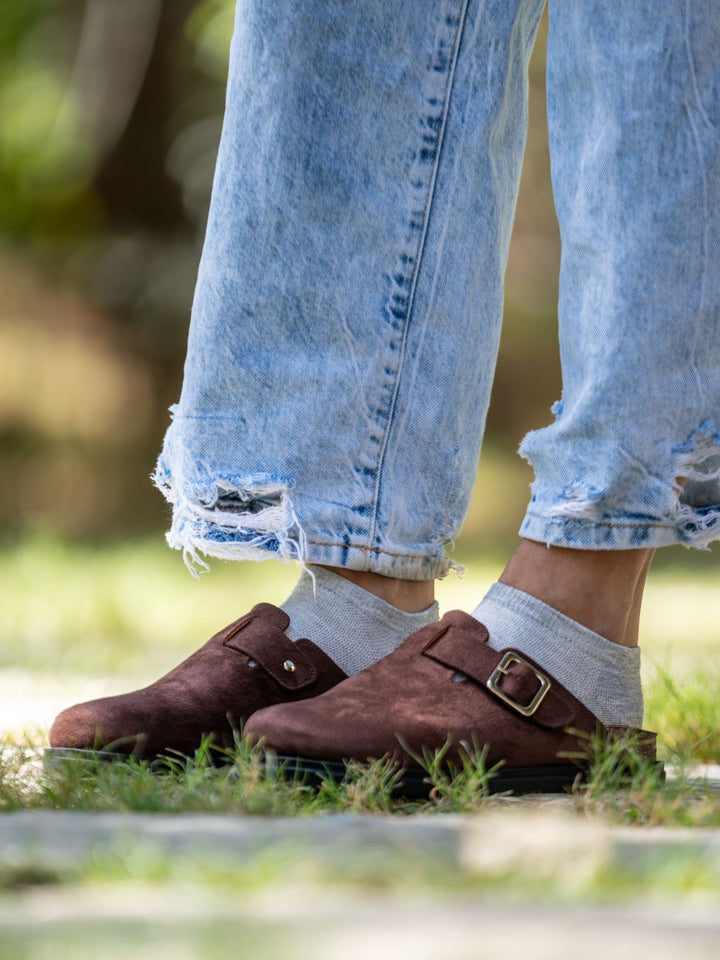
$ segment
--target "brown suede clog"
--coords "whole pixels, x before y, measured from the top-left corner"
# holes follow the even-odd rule
[[[391,757],[404,767],[405,795],[422,795],[430,786],[419,762],[425,753],[447,748],[444,763],[459,765],[462,755],[484,749],[486,769],[503,764],[489,782],[490,791],[561,792],[586,772],[596,738],[613,736],[582,703],[524,654],[508,649],[497,652],[488,645],[488,630],[471,615],[453,610],[440,621],[411,635],[395,652],[312,700],[266,708],[253,715],[245,729],[247,735],[280,757],[291,758],[290,766],[295,770],[342,779],[348,761]],[[635,730],[643,752],[654,761],[654,735]]]
[[[263,707],[319,695],[346,678],[346,674],[309,639],[290,640],[285,633],[290,620],[284,611],[266,602],[256,605],[249,614],[226,627],[172,671],[148,687],[127,694],[94,700],[65,709],[56,719],[50,731],[51,756],[71,756],[74,752],[93,751],[153,758],[168,752],[191,756],[206,735],[212,735],[214,746],[225,748],[233,746],[234,732],[251,714]]]

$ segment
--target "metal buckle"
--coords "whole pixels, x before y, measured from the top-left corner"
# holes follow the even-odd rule
[[[549,678],[537,670],[537,668],[519,654],[514,652],[507,652],[493,671],[486,683],[486,687],[504,702],[523,716],[528,717],[532,716],[537,710],[547,694],[551,685]],[[508,667],[513,663],[518,663],[526,666],[534,673],[540,684],[539,688],[527,706],[518,703],[501,690],[498,684],[501,677],[509,673]]]

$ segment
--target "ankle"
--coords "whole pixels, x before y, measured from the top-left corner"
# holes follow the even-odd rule
[[[623,646],[636,646],[638,641],[639,617],[645,580],[653,554],[652,550],[590,551],[553,547],[523,539],[500,577],[500,581],[538,599],[605,638]]]
[[[417,613],[427,610],[433,603],[435,598],[434,581],[413,581],[387,577],[375,573],[364,571],[356,571],[337,567],[325,566],[328,570],[347,579],[400,610],[409,613]]]
[[[307,638],[320,648],[348,675],[358,672],[392,652],[410,635],[438,620],[437,604],[430,603],[423,611],[405,612],[354,582],[348,577],[339,576],[334,569],[317,565],[313,570],[303,571],[294,589],[282,606],[290,621],[285,634],[292,640]]]

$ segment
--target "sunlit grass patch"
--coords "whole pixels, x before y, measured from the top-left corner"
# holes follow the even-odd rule
[[[317,804],[314,792],[300,781],[285,778],[280,771],[267,770],[256,752],[239,751],[232,762],[218,766],[212,758],[205,742],[192,758],[171,757],[159,768],[145,761],[125,757],[112,761],[100,760],[54,759],[39,767],[38,754],[11,747],[5,749],[1,766],[5,772],[0,782],[0,810],[37,809],[159,813],[220,812],[247,815],[292,815],[312,811]]]
[[[671,764],[665,764],[650,760],[639,748],[635,736],[631,735],[608,743],[595,743],[590,773],[586,782],[578,784],[573,792],[576,809],[593,816],[621,825],[687,827],[720,827],[720,784],[703,779],[688,766],[688,756],[667,751]]]
[[[657,663],[648,672],[649,678],[645,686],[646,727],[659,731],[665,755],[670,758],[680,756],[684,765],[704,763],[720,763],[720,664],[716,653],[714,660],[709,656],[690,669],[680,658],[667,658],[665,664]],[[676,668],[672,666],[674,659],[682,664]]]
[[[619,785],[613,786],[606,780],[591,782],[587,788],[581,788],[576,795],[576,807],[585,813],[606,821],[620,825],[653,827],[658,826],[678,828],[720,828],[720,789],[697,776],[681,770],[678,774],[664,783],[659,782],[651,773],[637,774]]]
[[[30,538],[0,550],[0,579],[3,584],[3,603],[0,609],[0,667],[34,670],[42,674],[60,672],[85,676],[114,674],[148,677],[174,663],[178,657],[200,645],[221,627],[247,612],[257,601],[280,602],[286,597],[296,577],[296,568],[278,563],[231,564],[216,560],[211,574],[194,579],[185,568],[180,553],[167,549],[160,536],[154,539],[92,547],[42,537]]]
[[[152,538],[94,546],[67,543],[50,537],[34,536],[0,547],[0,577],[3,584],[3,601],[0,612],[0,667],[86,675],[151,675],[158,669],[172,664],[179,653],[195,648],[217,630],[246,612],[256,601],[283,602],[297,577],[297,567],[274,562],[241,564],[212,561],[212,571],[196,580],[188,573],[178,552],[167,549],[160,534]],[[690,666],[720,650],[720,621],[716,615],[720,573],[714,562],[701,570],[696,562],[687,566],[659,567],[657,573],[651,571],[640,637],[648,660],[662,659],[670,651]],[[452,575],[437,584],[442,612],[455,607],[472,610],[501,570],[505,553],[499,554],[495,552],[458,556],[468,569],[462,579]]]
[[[344,780],[340,783],[329,780],[310,784],[306,777],[288,771],[282,762],[267,762],[261,751],[239,738],[233,750],[213,751],[207,739],[191,758],[170,754],[155,763],[124,756],[110,761],[87,754],[87,759],[67,757],[52,751],[44,761],[42,751],[8,743],[0,755],[0,812],[33,809],[168,813],[218,812],[241,815],[286,816],[336,812],[390,813],[408,810],[408,805],[393,796],[398,773],[396,765],[382,760],[372,764],[351,764]]]

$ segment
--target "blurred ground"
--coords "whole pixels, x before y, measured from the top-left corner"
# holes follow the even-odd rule
[[[308,957],[330,960],[375,957],[513,960],[577,956],[629,960],[642,951],[660,960],[711,960],[720,948],[720,916],[717,910],[720,876],[720,833],[609,828],[540,802],[512,810],[494,810],[479,816],[422,817],[403,820],[349,815],[275,821],[201,816],[169,817],[103,814],[92,817],[69,813],[12,814],[0,821],[0,845],[5,852],[5,873],[27,878],[0,895],[0,959],[87,958],[126,956],[129,949],[137,958]]]

